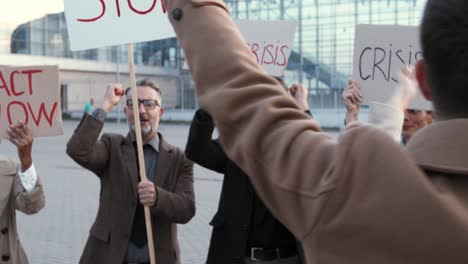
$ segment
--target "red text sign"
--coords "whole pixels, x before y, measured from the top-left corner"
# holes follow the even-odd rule
[[[29,67],[0,67],[0,139],[6,138],[8,126],[15,124],[19,121],[23,121],[32,131],[34,136],[46,136],[59,135],[63,134],[62,120],[61,116],[60,97],[58,70],[58,66],[33,66]]]
[[[176,36],[167,17],[167,10],[164,0],[64,0],[65,12],[70,40],[71,50],[80,50],[124,44],[141,42],[168,38]]]
[[[295,21],[269,21],[247,20],[237,20],[235,22],[251,50],[258,64],[269,74],[275,76],[282,76],[285,68],[287,66],[289,57],[294,43],[294,37],[297,25]]]

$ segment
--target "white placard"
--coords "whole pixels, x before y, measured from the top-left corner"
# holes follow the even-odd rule
[[[397,77],[402,68],[406,64],[411,65],[415,65],[417,61],[423,58],[419,38],[419,27],[413,26],[375,25],[356,25],[353,67],[353,79],[357,81],[363,91],[364,97],[364,104],[368,104],[371,101],[384,102],[389,98],[397,84]],[[410,104],[409,108],[423,110],[432,110],[432,103],[424,99],[419,91],[417,96]]]
[[[167,16],[163,0],[117,0],[113,1],[97,0],[64,0],[64,4],[71,50],[75,51],[115,45],[149,41],[174,37],[175,34]]]
[[[286,21],[282,20],[272,21],[244,20],[237,20],[236,23],[241,33],[246,40],[259,65],[269,74],[275,76],[282,76],[287,64],[293,47],[295,34],[297,26],[296,21]]]

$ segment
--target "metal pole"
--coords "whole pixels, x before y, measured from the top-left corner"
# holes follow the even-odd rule
[[[318,0],[315,0],[315,8],[316,28],[316,50],[315,65],[316,91],[317,98],[318,98],[319,92],[319,74],[320,76],[319,65],[320,45],[320,38],[319,31],[320,33],[319,16],[319,9]]]
[[[285,14],[284,0],[280,0],[280,19],[283,20],[284,20]]]
[[[302,0],[298,0],[298,25],[299,45],[299,53],[300,59],[299,78],[299,83],[303,84],[303,30],[302,11]]]

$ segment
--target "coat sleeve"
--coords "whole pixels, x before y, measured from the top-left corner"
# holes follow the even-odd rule
[[[37,213],[45,206],[45,197],[43,187],[40,179],[38,176],[35,187],[29,192],[26,191],[22,184],[20,176],[17,174],[15,177],[13,191],[14,189],[15,203],[16,209],[24,213],[29,215]]]
[[[195,114],[191,125],[188,139],[185,150],[187,158],[200,165],[208,169],[224,174],[225,172],[228,159],[218,141],[213,140],[212,136],[214,129],[214,124],[210,115],[202,109],[198,109]]]
[[[152,214],[156,216],[163,216],[173,223],[184,224],[191,220],[195,214],[195,199],[193,183],[193,163],[185,157],[184,153],[180,153],[179,157],[181,161],[178,171],[176,187],[173,192],[164,189],[156,186],[157,196],[156,204],[151,209]]]
[[[104,136],[100,141],[98,138],[104,124],[86,113],[68,142],[66,152],[72,159],[83,167],[90,170],[97,175],[100,176],[108,164],[109,156],[108,140]]]
[[[335,142],[320,130],[318,123],[302,112],[284,90],[279,82],[265,73],[257,64],[255,58],[232,20],[223,2],[219,0],[199,0],[195,1],[179,0],[167,1],[169,18],[174,28],[189,65],[196,87],[200,105],[211,114],[220,132],[221,143],[228,156],[245,171],[250,178],[258,194],[276,217],[292,231],[297,238],[302,239],[311,231],[320,218],[320,214],[337,183],[337,175],[341,174],[334,161],[339,148]],[[172,16],[176,8],[181,9],[183,16]]]

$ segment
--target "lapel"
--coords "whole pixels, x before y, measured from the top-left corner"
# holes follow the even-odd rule
[[[17,174],[17,168],[14,162],[5,158],[0,156],[0,216],[3,215],[5,208],[7,207],[10,200],[10,195],[13,188],[14,180]]]
[[[468,124],[468,119],[455,119],[446,121],[438,121],[431,125],[423,129],[412,137],[407,146],[407,150],[414,159],[418,165],[425,169],[431,170],[439,172],[453,174],[468,175],[468,142],[467,138]]]
[[[125,140],[122,141],[121,148],[123,160],[126,166],[129,177],[130,176],[133,189],[136,192],[138,184],[138,169],[137,160],[135,156],[135,152],[130,136],[130,134],[128,134]]]
[[[174,159],[174,147],[168,144],[164,139],[162,135],[158,132],[159,140],[160,138],[159,152],[158,159],[156,167],[156,175],[155,180],[154,182],[156,186],[161,187],[165,181],[165,180],[169,175],[171,166]]]

